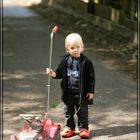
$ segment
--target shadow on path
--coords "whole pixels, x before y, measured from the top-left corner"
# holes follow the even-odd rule
[[[136,133],[137,127],[137,123],[136,125],[130,126],[117,126],[101,129],[99,129],[91,131],[91,135],[92,137],[103,136],[108,135],[110,137],[118,136],[127,134],[132,133]]]

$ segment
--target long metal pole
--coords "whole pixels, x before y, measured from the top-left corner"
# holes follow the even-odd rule
[[[50,36],[51,40],[50,44],[50,48],[49,61],[49,68],[51,68],[52,62],[52,53],[53,39],[53,31]],[[49,108],[50,102],[49,104],[50,100],[50,85],[51,83],[50,76],[48,76],[48,85],[47,83],[48,89],[48,96],[47,100],[48,98],[47,103],[47,113],[49,113]]]

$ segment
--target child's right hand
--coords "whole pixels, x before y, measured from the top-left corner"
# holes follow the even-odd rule
[[[56,73],[51,69],[50,68],[46,68],[46,74],[52,77],[56,77]]]

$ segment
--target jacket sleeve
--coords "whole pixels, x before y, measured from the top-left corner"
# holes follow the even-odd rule
[[[95,85],[95,72],[93,64],[89,59],[88,64],[87,72],[88,86],[88,91],[89,93],[93,93],[94,95]]]
[[[55,72],[56,73],[56,77],[53,79],[61,79],[62,78],[63,66],[63,62],[64,64],[63,60],[64,61],[63,59],[58,66]]]

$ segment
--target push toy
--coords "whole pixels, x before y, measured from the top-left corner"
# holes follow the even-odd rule
[[[59,140],[61,139],[60,134],[60,125],[58,124],[54,124],[52,120],[53,119],[48,119],[48,113],[45,112],[42,119],[42,115],[36,114],[20,114],[20,118],[21,116],[24,120],[23,127],[20,131],[19,136],[11,135],[10,140]],[[52,55],[53,37],[54,33],[56,33],[58,29],[57,25],[56,27],[55,25],[50,35],[51,40],[50,45],[49,63],[49,68],[51,68],[52,59]],[[48,85],[47,83],[48,91],[48,97],[47,108],[47,112],[49,112],[49,108],[50,90],[50,76],[48,76]]]

